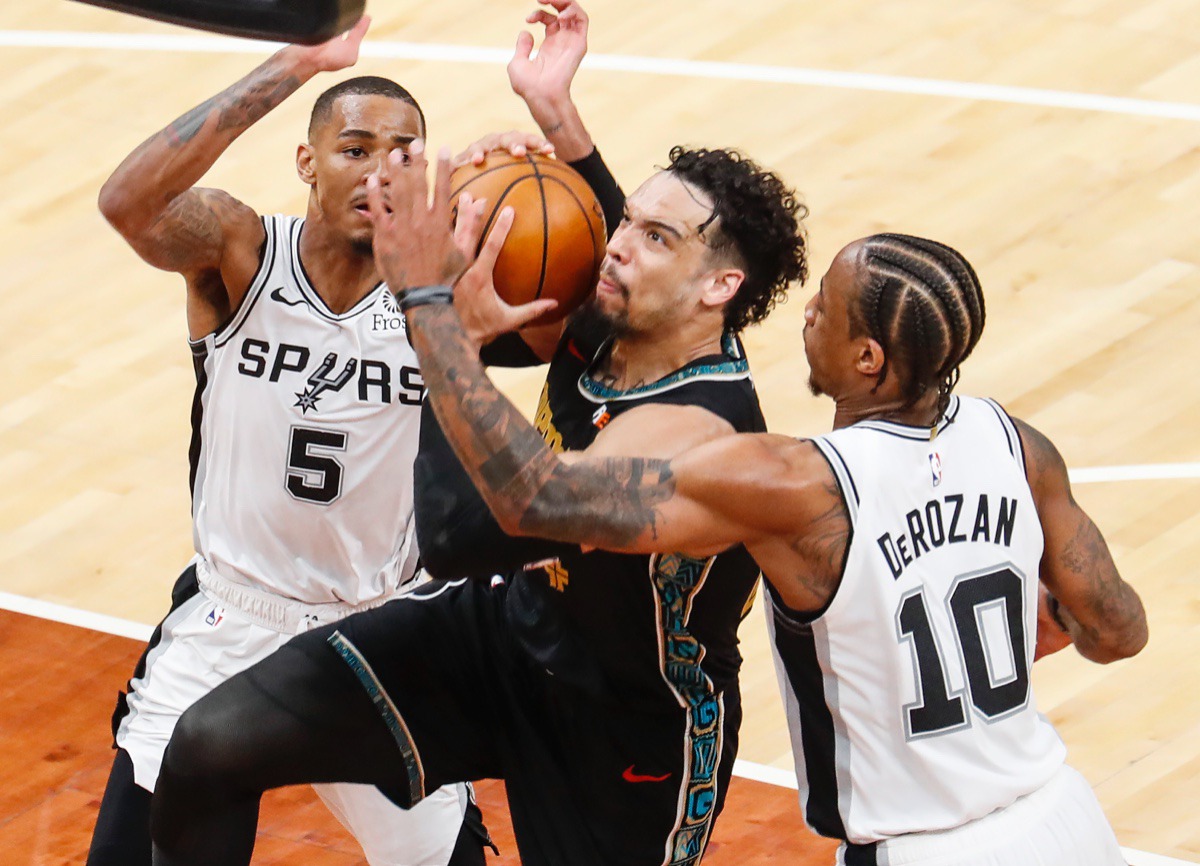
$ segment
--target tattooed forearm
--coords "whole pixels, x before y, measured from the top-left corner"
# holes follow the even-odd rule
[[[674,493],[674,480],[667,461],[614,458],[586,465],[567,465],[556,457],[537,432],[488,379],[455,311],[449,306],[420,306],[409,313],[409,332],[418,355],[432,405],[445,434],[502,527],[511,532],[603,547],[626,547],[641,536],[655,537],[660,518],[656,507]]]
[[[101,195],[101,207],[113,223],[128,220],[133,231],[143,228],[166,208],[175,197],[194,186],[238,135],[279,104],[303,84],[306,77],[284,52],[279,52],[240,81],[185,114],[145,141],[128,156],[105,185]]]
[[[174,148],[182,147],[193,140],[210,118],[216,117],[215,131],[225,133],[232,132],[234,137],[244,131],[280,104],[303,84],[299,76],[279,62],[276,58],[272,58],[240,81],[185,114],[170,124],[162,133],[169,145]]]
[[[610,548],[624,548],[639,538],[657,539],[661,518],[656,507],[675,493],[675,483],[669,461],[634,458],[607,458],[598,463],[568,465],[560,463],[534,497],[521,520],[520,526],[522,533]]]
[[[1139,651],[1147,640],[1148,632],[1144,609],[1136,591],[1121,578],[1107,545],[1100,531],[1086,514],[1079,510],[1077,526],[1071,538],[1058,553],[1059,571],[1077,576],[1074,581],[1087,586],[1086,606],[1071,610],[1062,606],[1068,632],[1081,654],[1095,661],[1107,661],[1127,657]]]

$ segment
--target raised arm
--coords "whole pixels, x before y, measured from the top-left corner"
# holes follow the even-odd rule
[[[177,119],[133,150],[99,191],[99,207],[106,218],[144,260],[155,267],[184,274],[190,289],[199,289],[220,315],[222,305],[236,305],[253,277],[264,232],[254,211],[224,192],[193,187],[237,137],[319,72],[337,70],[353,64],[370,19],[363,18],[350,32],[315,47],[289,46],[279,51],[243,79]]]
[[[1147,622],[1142,604],[1135,590],[1122,579],[1099,529],[1073,498],[1065,462],[1051,441],[1025,422],[1015,419],[1024,448],[1027,473],[1045,538],[1045,545],[1040,572],[1040,578],[1054,598],[1051,608],[1081,654],[1090,660],[1104,663],[1132,656],[1141,650],[1148,638]]]
[[[543,9],[534,10],[525,21],[530,24],[543,24],[546,38],[533,56],[534,36],[526,30],[519,33],[515,54],[507,68],[512,88],[525,102],[546,138],[553,144],[560,159],[574,162],[587,157],[595,147],[570,94],[571,83],[587,50],[588,16],[576,0],[538,0],[541,4],[553,8],[554,12]]]

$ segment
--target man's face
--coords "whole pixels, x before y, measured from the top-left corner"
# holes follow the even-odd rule
[[[842,249],[835,258],[826,274],[822,277],[818,291],[805,306],[805,324],[803,335],[806,356],[810,370],[808,386],[814,395],[826,394],[836,399],[857,373],[855,366],[860,350],[860,339],[851,339],[850,304],[858,302],[857,261],[862,247],[856,242]]]
[[[664,170],[651,177],[626,200],[624,217],[608,244],[595,296],[591,302],[594,312],[607,321],[618,335],[651,332],[667,323],[676,322],[698,310],[706,275],[714,271],[709,249],[697,230],[711,218],[714,205],[707,195]],[[711,236],[717,226],[710,223],[704,233]]]
[[[387,155],[396,148],[406,152],[413,140],[424,135],[417,107],[399,99],[380,95],[345,95],[336,100],[332,107],[330,117],[315,129],[308,144],[300,146],[297,163],[300,176],[313,188],[313,199],[323,222],[337,235],[347,237],[355,247],[369,255],[373,236],[373,226],[368,217],[366,179],[377,171],[386,179]]]

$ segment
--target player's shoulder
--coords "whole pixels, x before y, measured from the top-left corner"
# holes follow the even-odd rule
[[[252,245],[257,249],[265,234],[262,219],[255,209],[246,204],[225,190],[201,187],[195,187],[191,191],[204,205],[220,225],[227,244],[241,241]]]
[[[1059,486],[1068,483],[1068,472],[1065,460],[1057,447],[1048,436],[1023,419],[1010,416],[1022,444],[1027,475],[1031,487],[1036,490],[1049,485]]]

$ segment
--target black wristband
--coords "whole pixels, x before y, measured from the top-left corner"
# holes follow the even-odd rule
[[[430,285],[410,288],[397,295],[397,298],[402,314],[413,308],[429,304],[436,304],[443,305],[453,303],[453,288],[449,285]]]

